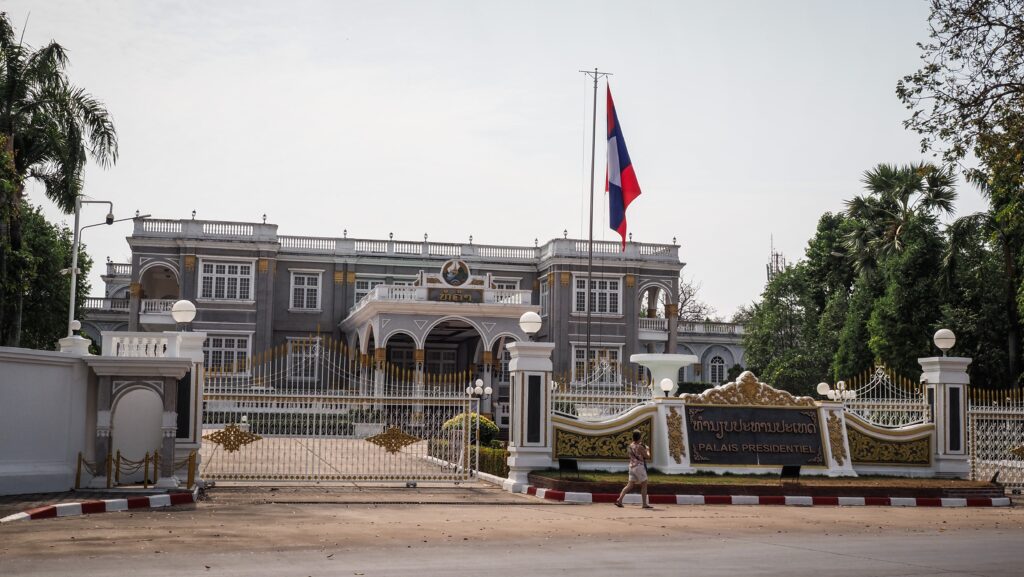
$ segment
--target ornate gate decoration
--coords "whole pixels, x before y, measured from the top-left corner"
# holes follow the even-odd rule
[[[923,388],[920,384],[897,374],[886,366],[876,366],[873,371],[868,371],[847,381],[847,386],[856,391],[856,398],[843,400],[846,409],[870,423],[880,427],[897,428],[920,423],[928,422],[930,413]]]
[[[366,355],[356,355],[347,347],[320,336],[291,341],[236,367],[206,371],[204,390],[204,428],[201,475],[208,480],[313,482],[350,481],[415,482],[420,481],[453,482],[469,480],[477,471],[479,434],[459,425],[469,419],[444,424],[460,414],[478,412],[478,400],[468,395],[465,389],[472,376],[467,371],[448,375],[429,375],[421,370],[394,366]]]
[[[998,474],[997,480],[1008,490],[1018,495],[1024,488],[1024,394],[1020,388],[1002,390],[972,389],[968,415],[972,480],[990,480]]]

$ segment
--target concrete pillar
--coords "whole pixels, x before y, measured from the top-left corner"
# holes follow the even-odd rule
[[[509,474],[503,485],[504,489],[511,492],[523,492],[528,485],[528,473],[533,470],[550,468],[552,464],[553,428],[551,417],[551,376],[552,366],[551,355],[555,345],[551,343],[525,342],[515,342],[506,345],[511,354],[510,367],[511,378],[510,397],[509,456],[508,460]]]
[[[924,385],[927,402],[930,408],[931,419],[935,426],[935,439],[932,460],[936,476],[945,477],[967,478],[970,474],[970,466],[967,442],[967,403],[970,378],[966,371],[973,359],[962,357],[930,357],[917,359],[922,368],[921,381]]]
[[[657,318],[657,311],[659,287],[654,286],[647,289],[647,297],[648,301],[646,313],[647,318]]]
[[[97,415],[94,451],[97,474],[90,483],[91,488],[105,488],[107,484],[106,467],[106,461],[111,450],[111,424],[112,382],[110,376],[99,376],[98,381],[96,405]]]
[[[174,475],[175,447],[177,428],[177,396],[178,380],[172,377],[164,377],[163,382],[163,410],[161,428],[161,440],[159,470],[156,486],[160,488],[177,488],[179,484],[178,480]]]
[[[665,311],[667,322],[667,329],[668,333],[665,353],[672,354],[677,353],[678,333],[678,305],[673,303],[665,305]]]

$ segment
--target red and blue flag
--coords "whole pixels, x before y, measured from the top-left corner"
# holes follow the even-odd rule
[[[622,249],[624,252],[627,233],[626,208],[642,193],[633,169],[617,116],[609,86],[607,96],[608,150],[606,182],[606,189],[609,199],[610,228],[619,233],[622,239]]]

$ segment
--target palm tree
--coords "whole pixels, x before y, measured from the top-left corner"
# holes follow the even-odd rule
[[[66,213],[72,212],[77,198],[83,193],[82,171],[89,156],[103,168],[116,163],[118,152],[117,136],[111,117],[103,105],[88,93],[70,83],[66,75],[67,55],[62,46],[53,41],[36,51],[25,46],[16,34],[6,13],[0,13],[0,135],[4,136],[9,171],[16,181],[0,188],[0,316],[1,342],[17,347],[20,336],[22,290],[9,291],[10,282],[20,287],[22,272],[14,255],[21,249],[21,207],[26,178],[34,178],[44,184],[46,196]],[[5,302],[13,291],[14,303]]]
[[[991,184],[984,172],[977,170],[967,172],[967,180],[978,188],[981,193],[990,203],[990,209],[986,212],[976,213],[962,217],[953,222],[947,229],[949,242],[943,258],[943,265],[948,277],[952,275],[959,257],[971,244],[975,239],[982,238],[993,249],[998,250],[1001,254],[1003,265],[1003,302],[1004,312],[1009,323],[1007,335],[1008,373],[1012,379],[1017,379],[1019,372],[1019,356],[1021,332],[1020,318],[1016,300],[1017,290],[1020,285],[1020,275],[1018,265],[1018,247],[1021,241],[1012,226],[999,217],[997,208],[992,203],[993,191]]]
[[[868,194],[847,201],[847,214],[854,220],[853,231],[846,237],[846,243],[854,257],[858,270],[869,269],[888,255],[902,251],[907,228],[916,221],[926,224],[936,224],[939,214],[952,214],[956,197],[954,175],[950,169],[941,169],[926,163],[912,164],[899,167],[883,163],[864,173],[863,181]]]

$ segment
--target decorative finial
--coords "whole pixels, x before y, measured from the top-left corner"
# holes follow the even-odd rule
[[[677,238],[674,236],[672,240],[673,244],[673,245],[677,245]]]
[[[389,240],[393,240],[393,232],[389,232]]]
[[[135,212],[135,218],[138,218],[140,216],[140,212],[141,211],[137,210]]]
[[[472,245],[473,241],[473,235],[469,235],[469,244]]]
[[[633,238],[633,233],[631,232],[629,232],[628,237],[629,242],[632,242]]]
[[[428,236],[428,234],[426,233],[424,233],[424,242],[427,242]]]
[[[196,215],[196,211],[194,208],[191,214],[192,216],[192,220],[195,220]]]
[[[344,229],[343,232],[343,238],[347,238],[347,229]]]
[[[568,234],[567,229],[564,229],[563,232],[563,238],[567,239]]]
[[[265,212],[262,216],[262,221],[264,225],[266,222],[267,216]]]
[[[534,241],[535,247],[535,248],[538,247],[538,238],[535,237]]]
[[[107,263],[111,263],[112,261],[110,257],[108,255],[106,258]]]

